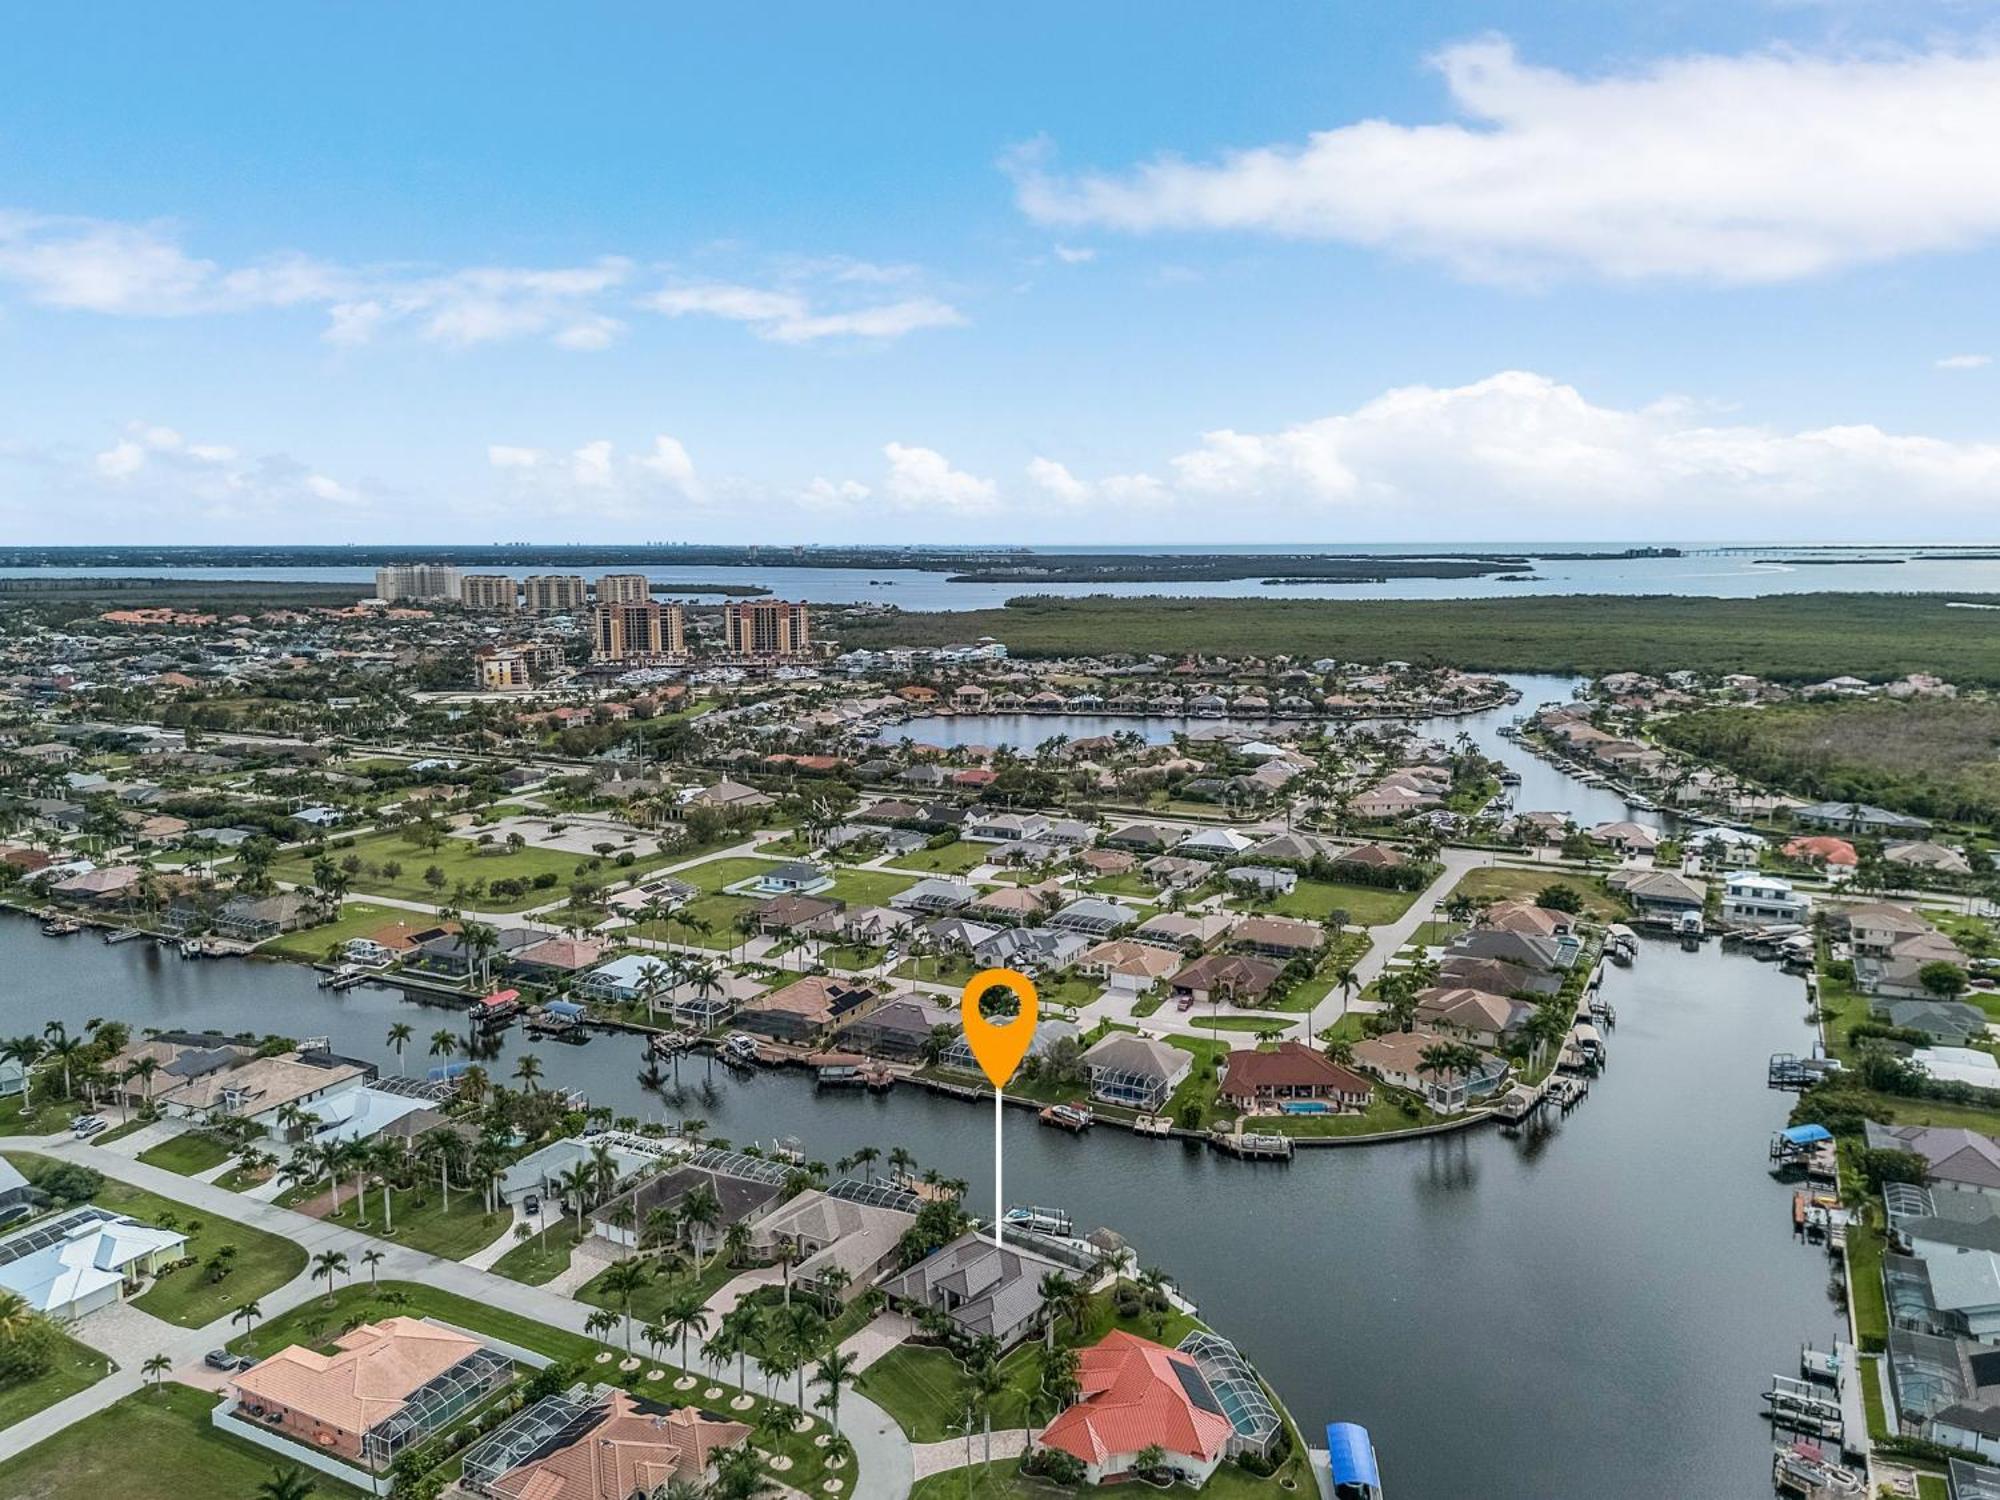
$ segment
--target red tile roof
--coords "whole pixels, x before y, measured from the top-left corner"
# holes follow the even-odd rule
[[[1221,1412],[1197,1403],[1190,1390],[1207,1393],[1211,1406],[1215,1400],[1192,1357],[1116,1329],[1094,1347],[1081,1352],[1079,1363],[1080,1398],[1049,1425],[1040,1438],[1043,1445],[1064,1450],[1085,1463],[1101,1463],[1157,1445],[1165,1451],[1206,1461],[1220,1457],[1233,1429]]]

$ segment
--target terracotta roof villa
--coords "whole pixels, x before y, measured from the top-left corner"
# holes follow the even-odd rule
[[[1220,1095],[1237,1108],[1245,1111],[1282,1109],[1285,1101],[1320,1101],[1338,1108],[1364,1108],[1372,1094],[1372,1083],[1366,1077],[1336,1063],[1301,1042],[1285,1041],[1269,1052],[1252,1048],[1231,1050],[1226,1060],[1220,1085]]]
[[[700,1488],[713,1478],[718,1454],[743,1444],[753,1432],[749,1426],[688,1407],[667,1408],[606,1385],[587,1390],[580,1386],[530,1406],[466,1452],[463,1483],[472,1493],[504,1500],[619,1500],[662,1493],[677,1482]]]
[[[236,1404],[234,1415],[356,1463],[379,1469],[410,1443],[419,1441],[513,1379],[513,1363],[471,1336],[416,1318],[398,1316],[358,1326],[336,1339],[332,1355],[294,1344],[241,1373],[231,1382]]]
[[[1129,1476],[1146,1448],[1160,1448],[1166,1464],[1196,1489],[1203,1485],[1222,1461],[1234,1430],[1216,1395],[1191,1356],[1117,1329],[1095,1346],[1080,1352],[1078,1364],[1079,1398],[1043,1430],[1040,1444],[1070,1454],[1084,1464],[1088,1483],[1099,1484]]]

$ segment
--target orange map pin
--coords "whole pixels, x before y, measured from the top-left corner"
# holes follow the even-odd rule
[[[1016,1073],[1032,1042],[1038,1013],[1038,993],[1032,981],[1017,971],[1006,968],[991,968],[976,973],[963,989],[961,1005],[962,1026],[970,1049],[997,1091]],[[1011,991],[1019,1001],[1019,1014],[1001,1023],[992,1022],[981,1013],[980,1002],[988,990],[1001,986]]]

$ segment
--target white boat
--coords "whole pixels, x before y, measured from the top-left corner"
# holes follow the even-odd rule
[[[1022,1205],[1008,1208],[1001,1218],[1007,1226],[1052,1236],[1067,1237],[1072,1234],[1073,1226],[1069,1215],[1061,1210],[1033,1205]]]

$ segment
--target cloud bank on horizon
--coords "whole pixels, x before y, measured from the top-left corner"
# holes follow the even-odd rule
[[[1057,127],[991,161],[958,151],[965,198],[876,229],[866,187],[839,228],[878,257],[828,251],[826,215],[764,210],[763,233],[740,238],[749,200],[678,204],[674,233],[607,215],[507,253],[382,254],[353,242],[215,230],[198,194],[178,214],[0,208],[0,346],[43,375],[0,426],[0,523],[19,541],[415,540],[499,537],[1145,542],[1829,536],[1984,537],[2000,493],[2000,437],[1991,418],[1991,277],[2000,247],[2000,48],[1986,40],[1683,51],[1596,68],[1532,61],[1533,46],[1492,35],[1423,47],[1416,93],[1262,145],[1079,152]],[[768,251],[774,225],[810,251]]]

